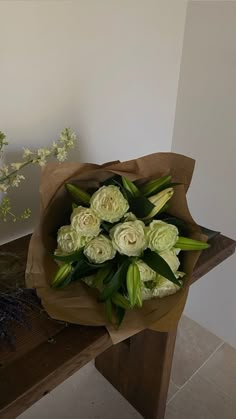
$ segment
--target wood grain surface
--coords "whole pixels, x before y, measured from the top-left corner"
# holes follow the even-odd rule
[[[168,391],[177,329],[169,333],[162,333],[149,330],[144,330],[125,341],[108,349],[96,359],[95,363],[96,367],[119,392],[147,419],[164,418],[166,403],[166,399]]]

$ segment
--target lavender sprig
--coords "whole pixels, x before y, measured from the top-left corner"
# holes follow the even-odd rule
[[[16,290],[13,294],[0,293],[0,343],[5,342],[14,348],[15,342],[15,337],[13,329],[15,324],[18,324],[30,330],[30,322],[27,316],[30,308],[40,308],[39,301],[36,295],[35,291],[32,289],[20,289],[22,288]]]

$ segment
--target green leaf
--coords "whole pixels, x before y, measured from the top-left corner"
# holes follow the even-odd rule
[[[74,268],[74,270],[72,274],[72,281],[78,280],[86,276],[88,276],[95,273],[93,272],[98,269],[97,268],[96,266],[91,266],[87,261],[85,258],[81,258],[77,263]]]
[[[84,255],[82,249],[79,250],[72,255],[60,256],[56,256],[55,258],[61,261],[66,262],[66,265],[70,264],[71,268],[70,277],[63,278],[59,280],[54,278],[53,283],[55,282],[54,287],[63,287],[67,285],[72,281],[81,279],[86,276],[92,275],[95,271],[99,272],[106,268],[109,265],[113,265],[109,261],[102,264],[96,264],[90,263]],[[111,268],[108,268],[109,273],[111,270]]]
[[[142,194],[147,197],[148,197],[155,194],[164,189],[168,186],[165,186],[170,183],[171,179],[171,176],[169,175],[156,179],[152,180],[144,184],[140,189],[141,194]]]
[[[188,233],[188,227],[185,221],[182,220],[178,218],[174,217],[168,217],[164,216],[166,217],[161,218],[161,220],[169,224],[175,225],[181,233],[186,234]]]
[[[84,255],[85,262],[87,265],[93,269],[100,269],[106,267],[109,263],[110,265],[110,261],[106,261],[102,263],[98,264],[93,263],[89,262],[87,258]]]
[[[110,283],[110,282],[117,270],[112,264],[109,268],[109,270],[106,276],[103,281],[103,284],[106,285]]]
[[[107,299],[105,302],[106,315],[109,322],[112,323],[113,317],[113,307],[111,299]]]
[[[165,260],[158,254],[148,249],[144,252],[144,256],[142,258],[143,261],[151,268],[158,273],[172,282],[180,286],[182,286],[180,282],[175,276],[171,269]]]
[[[94,287],[98,287],[96,288],[101,289],[104,280],[108,275],[110,271],[109,268],[109,266],[107,266],[100,269],[98,269],[95,275],[94,282]]]
[[[90,197],[91,198],[89,194],[80,188],[76,185],[69,183],[65,184],[65,186],[75,203],[80,204],[85,204],[86,206],[89,205],[90,201]]]
[[[106,231],[105,232],[109,234],[110,229],[115,226],[114,225],[114,224],[107,222],[103,221],[101,224],[102,229]]]
[[[99,288],[103,286],[103,284],[109,283],[109,282],[115,271],[114,270],[113,263],[111,262],[109,263],[108,261],[108,264],[100,269],[97,270],[95,279],[94,280],[94,285],[98,287],[96,288]]]
[[[137,217],[138,218],[142,218],[147,217],[155,206],[149,200],[143,196],[138,196],[140,197],[131,197],[133,198],[129,199],[130,211],[134,213]]]
[[[133,197],[137,197],[140,196],[140,192],[136,185],[131,181],[125,177],[121,177],[123,186],[126,190],[130,192],[130,193]]]
[[[175,182],[170,182],[171,176],[166,176],[157,181],[156,180],[156,185],[157,186],[153,185],[148,186],[148,184],[145,184],[140,190],[141,194],[143,194],[143,196],[148,197],[155,195],[160,192],[168,188],[176,186],[181,185],[181,183]]]
[[[121,176],[116,174],[116,175],[113,176],[107,179],[101,183],[101,186],[105,186],[112,185],[120,186],[122,185]]]
[[[130,303],[129,302],[121,293],[118,292],[113,295],[112,300],[113,304],[124,309],[130,309],[131,307]]]
[[[167,212],[165,211],[168,210],[169,206],[169,203],[166,203],[158,212],[156,215],[159,216],[163,213]],[[152,217],[155,218],[155,217],[156,216]]]
[[[101,294],[99,299],[100,301],[104,301],[113,296],[119,289],[126,278],[126,273],[130,262],[129,258],[125,258],[125,259],[117,271],[112,276],[109,282],[104,288]]]
[[[118,329],[121,325],[123,321],[126,311],[125,309],[117,306],[115,308],[115,312],[117,320],[117,327]]]
[[[148,280],[150,281],[145,281],[144,285],[145,287],[146,288],[152,290],[155,288],[156,284],[156,282],[152,280]]]
[[[176,183],[178,182],[173,183],[169,182],[171,183],[168,183],[165,185],[159,188],[158,189],[156,193],[158,193],[166,189],[180,185],[182,184],[180,183]]]
[[[66,262],[68,263],[73,262],[79,261],[83,255],[83,249],[81,249],[75,252],[70,254],[60,255],[56,255],[54,254],[52,255],[55,260]]]

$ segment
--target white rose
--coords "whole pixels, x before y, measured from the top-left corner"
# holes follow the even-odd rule
[[[124,221],[133,221],[137,220],[137,217],[131,212],[126,212],[128,213],[124,214]]]
[[[176,226],[169,224],[159,220],[153,220],[147,229],[147,232],[148,246],[152,251],[161,252],[171,249],[175,244],[178,238],[178,230]]]
[[[110,231],[110,235],[114,247],[120,254],[124,254],[128,256],[138,256],[147,248],[147,244],[145,234],[145,224],[141,221],[137,220],[135,221],[131,221],[120,223],[113,227]]]
[[[115,257],[116,251],[114,248],[110,239],[103,235],[99,235],[93,239],[85,246],[84,253],[87,258],[93,263],[98,263],[96,264],[102,263]]]
[[[74,209],[72,214],[71,217],[71,224],[72,228],[82,235],[84,236],[95,237],[99,234],[100,230],[100,219],[99,219],[91,208],[87,208],[80,206],[78,206],[78,207]]]
[[[99,218],[105,221],[112,223],[119,221],[127,211],[129,207],[128,201],[126,200],[118,187],[113,185],[103,186],[96,191],[92,196],[90,202],[91,208]]]
[[[155,271],[149,267],[146,263],[141,260],[138,260],[136,263],[139,269],[140,275],[141,282],[142,281],[144,282],[149,281],[153,281],[155,280],[157,275]]]
[[[81,248],[87,243],[88,240],[89,239],[81,235],[74,230],[72,229],[70,225],[65,225],[67,226],[63,226],[58,230],[57,239],[58,247],[57,252],[67,253],[71,253]]]
[[[179,249],[172,248],[172,249],[162,252],[159,253],[159,254],[167,263],[171,269],[174,273],[177,272],[178,269],[180,265],[180,262],[177,256],[178,252],[179,254]]]

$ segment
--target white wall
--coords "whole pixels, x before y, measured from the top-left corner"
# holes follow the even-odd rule
[[[218,1],[199,1],[188,3],[181,68],[173,140],[173,151],[181,152],[196,158],[196,167],[189,196],[190,208],[194,217],[199,223],[215,230],[219,230],[224,234],[236,239],[236,223],[235,219],[236,209],[235,187],[236,171],[235,157],[236,151],[236,2]],[[235,264],[236,259],[234,255],[218,267],[191,288],[185,312],[189,316],[236,347],[236,305],[235,301],[236,291]]]
[[[112,159],[127,159],[157,151],[170,150],[171,146],[186,7],[186,1],[164,0],[116,0],[32,1],[0,1],[0,14],[1,18],[0,33],[0,129],[7,134],[12,143],[9,157],[18,157],[21,146],[39,146],[49,144],[64,126],[70,126],[79,133],[79,150],[73,157],[85,161],[102,162]],[[19,210],[30,205],[33,209],[33,215],[30,221],[23,224],[1,226],[1,241],[5,241],[30,230],[37,220],[38,196],[38,172],[32,170],[28,172],[30,178],[20,190],[12,196]]]

